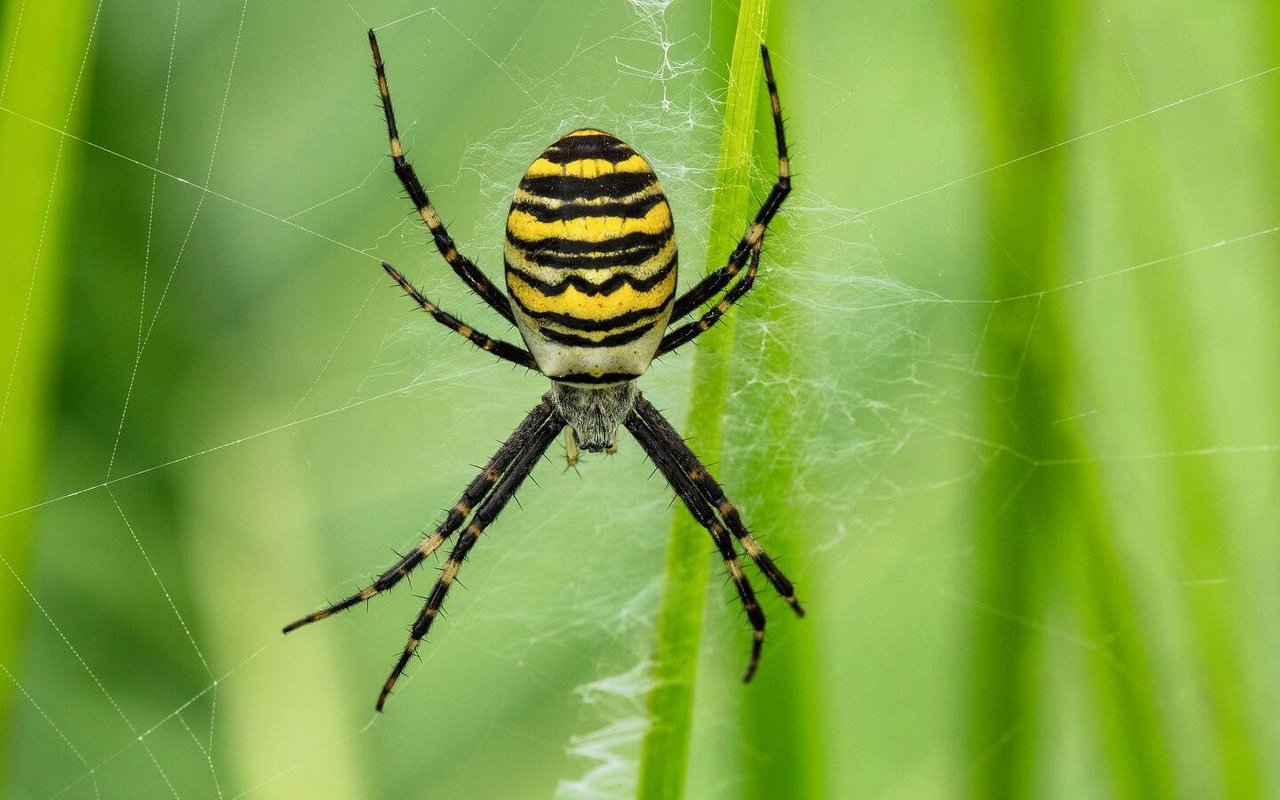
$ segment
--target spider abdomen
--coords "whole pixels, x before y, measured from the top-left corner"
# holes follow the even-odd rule
[[[677,274],[677,249],[670,209],[660,185],[648,162],[620,139],[596,129],[580,129],[560,138],[536,159],[522,178],[507,219],[504,271],[516,321],[525,342],[543,374],[564,382],[594,384],[624,382],[642,374],[655,355],[670,316]]]

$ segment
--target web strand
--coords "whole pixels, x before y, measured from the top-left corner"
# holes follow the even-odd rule
[[[230,122],[251,101],[243,90],[263,67],[255,61],[255,36],[267,23],[243,0],[222,24],[234,26],[234,45],[217,68],[222,79],[197,90],[214,108],[206,127],[213,132],[202,177],[189,177],[161,167],[175,152],[188,152],[181,114],[194,59],[179,34],[192,39],[195,13],[175,1],[167,37],[149,45],[166,65],[155,128],[143,126],[150,162],[107,137],[70,134],[103,4],[98,2],[77,81],[60,126],[38,120],[7,104],[12,82],[28,79],[14,53],[32,34],[22,29],[25,4],[19,8],[0,87],[0,109],[9,123],[41,128],[59,138],[36,257],[16,272],[27,278],[26,299],[0,412],[0,432],[3,432],[26,338],[27,317],[46,257],[45,233],[55,198],[70,182],[62,159],[68,144],[132,166],[140,186],[150,187],[134,228],[120,233],[141,243],[136,327],[129,312],[129,335],[135,337],[129,367],[118,366],[123,396],[115,394],[109,454],[101,481],[91,471],[60,485],[88,484],[20,508],[0,509],[0,521],[71,505],[72,499],[97,493],[97,522],[118,518],[129,536],[93,532],[94,546],[106,549],[114,566],[126,559],[143,588],[154,585],[167,627],[172,628],[165,641],[170,652],[193,656],[191,669],[196,679],[172,700],[178,706],[161,712],[121,688],[93,655],[82,621],[61,613],[51,599],[61,588],[23,578],[19,565],[0,553],[4,581],[14,583],[32,611],[36,629],[56,646],[58,662],[83,677],[94,702],[120,719],[129,734],[92,741],[75,727],[58,698],[22,670],[39,670],[45,665],[0,664],[23,704],[64,751],[66,781],[49,790],[52,798],[113,795],[111,770],[144,756],[158,787],[172,797],[213,796],[240,799],[285,786],[359,740],[359,747],[384,746],[373,717],[352,729],[324,738],[321,747],[275,763],[247,780],[226,731],[243,709],[234,700],[237,684],[271,670],[259,656],[279,657],[282,640],[256,639],[219,651],[203,610],[185,591],[188,552],[172,557],[154,543],[162,535],[134,496],[123,487],[163,495],[182,484],[170,470],[254,442],[295,448],[317,487],[343,473],[342,481],[366,478],[378,458],[346,450],[363,408],[411,441],[421,441],[419,459],[384,497],[354,501],[334,489],[317,489],[306,499],[321,506],[307,525],[327,531],[355,527],[363,556],[375,553],[379,542],[403,541],[408,530],[386,530],[371,508],[409,502],[423,519],[444,499],[435,500],[436,474],[421,475],[437,462],[463,460],[453,449],[489,443],[489,418],[510,403],[504,374],[478,362],[439,354],[416,323],[399,320],[364,328],[383,279],[373,247],[355,246],[365,235],[378,249],[425,244],[425,234],[411,224],[380,217],[369,223],[360,211],[390,193],[381,144],[373,138],[343,177],[309,184],[300,175],[265,176],[261,195],[214,182],[248,152]],[[1145,450],[1118,448],[1088,458],[1055,458],[984,437],[968,420],[938,410],[961,389],[986,379],[1010,380],[1016,376],[979,375],[979,353],[998,322],[998,309],[1017,302],[1036,307],[1031,321],[1017,331],[1025,358],[1044,318],[1064,294],[1211,256],[1223,270],[1250,243],[1271,242],[1280,224],[1245,223],[1141,260],[1119,256],[1092,273],[1012,297],[947,297],[874,274],[881,254],[856,237],[889,209],[923,208],[926,199],[1051,153],[1096,140],[1249,85],[1256,86],[1280,71],[1280,65],[1247,74],[983,168],[980,162],[951,172],[957,176],[867,207],[854,208],[850,197],[821,197],[798,178],[799,191],[783,216],[797,234],[772,236],[761,279],[780,286],[773,296],[783,310],[801,311],[799,328],[824,347],[802,348],[786,327],[793,322],[756,314],[744,331],[759,347],[735,354],[741,397],[773,396],[795,405],[813,405],[833,429],[851,431],[847,438],[788,442],[774,457],[794,463],[798,473],[821,476],[831,464],[859,464],[859,483],[841,489],[812,488],[818,481],[801,483],[799,502],[849,510],[830,530],[815,531],[812,553],[795,554],[794,559],[850,559],[889,546],[876,540],[877,528],[889,523],[861,510],[881,503],[902,503],[974,483],[967,466],[922,477],[909,487],[897,483],[894,459],[922,440],[948,441],[988,459],[1001,454],[1019,460],[1024,484],[1009,487],[1011,498],[1037,471],[1096,465],[1142,467],[1192,459],[1248,464],[1280,454],[1280,445],[1260,435],[1242,441],[1211,441],[1179,448]],[[513,110],[508,128],[467,134],[461,167],[432,164],[433,189],[441,184],[468,198],[479,196],[473,213],[464,201],[459,212],[464,225],[476,216],[475,228],[486,235],[500,229],[511,164],[533,155],[551,128],[606,110],[648,132],[658,153],[653,157],[665,182],[690,212],[677,224],[687,252],[697,252],[702,230],[694,212],[705,204],[714,167],[688,146],[714,124],[720,99],[712,88],[722,78],[705,65],[711,38],[709,31],[674,36],[668,18],[669,2],[634,2],[632,15],[596,38],[583,32],[567,55],[534,53],[526,33],[507,40],[492,34],[494,19],[422,7],[375,27],[400,39],[399,63],[412,93],[414,65],[476,71],[493,76]],[[598,486],[625,470],[648,473],[622,458],[601,464],[583,464],[579,481],[571,474],[529,495],[534,508],[506,526],[485,562],[495,575],[510,575],[520,568],[556,585],[565,608],[500,604],[514,589],[493,583],[471,594],[468,623],[497,620],[519,630],[516,640],[493,644],[481,637],[448,645],[465,652],[481,672],[487,662],[518,670],[520,682],[559,687],[561,665],[539,660],[545,654],[609,638],[622,655],[593,664],[591,672],[574,678],[586,719],[564,740],[538,739],[534,744],[586,764],[581,777],[564,779],[557,786],[557,797],[625,796],[634,776],[633,755],[645,729],[644,706],[639,702],[647,690],[647,645],[659,581],[648,579],[638,589],[632,579],[631,561],[654,553],[654,541],[628,541],[609,550],[581,532],[582,509],[592,509],[591,531],[624,528],[634,514],[663,512],[668,499],[656,480],[638,483],[626,505],[602,507]],[[267,222],[269,246],[290,252],[283,243],[295,238],[334,258],[357,274],[369,269],[369,290],[334,299],[342,311],[322,318],[338,321],[303,343],[310,352],[294,352],[274,366],[284,387],[260,386],[269,404],[266,414],[235,417],[237,427],[183,430],[171,458],[155,458],[154,450],[128,471],[130,437],[142,431],[136,409],[140,391],[159,376],[151,363],[163,330],[162,315],[178,314],[183,291],[200,286],[190,263],[201,256],[192,241],[198,226],[225,225],[220,216],[229,206]],[[783,348],[800,359],[877,357],[901,359],[900,379],[868,387],[831,379],[801,379],[768,369],[768,355]],[[945,600],[1049,635],[1079,652],[1104,653],[1116,674],[1128,674],[1128,665],[1110,655],[1109,642],[1022,612],[983,604],[965,593],[946,593]],[[441,128],[437,76],[419,77],[416,91],[429,100],[405,129],[429,153]],[[942,310],[973,314],[963,344],[941,343],[913,317]],[[455,700],[437,688],[451,677],[429,662],[401,684],[453,712]],[[432,409],[416,417],[388,419],[394,397],[446,398],[462,409],[444,421]],[[615,72],[596,97],[561,97],[560,85],[589,64]],[[654,88],[649,106],[612,110],[608,95],[640,86]],[[197,190],[194,211],[168,209],[160,199],[167,183]],[[375,562],[346,563],[322,577],[338,590],[365,577],[362,570]],[[353,3],[317,10],[346,26],[364,26],[366,14]],[[835,313],[866,341],[855,350],[849,331],[807,330],[802,319],[832,320]],[[459,44],[465,63],[445,64],[436,54],[423,57],[424,42]],[[201,768],[202,790],[191,789],[175,753],[177,742]],[[825,248],[846,261],[837,270],[796,256]],[[556,551],[602,555],[588,570],[553,555]],[[1191,578],[1184,583],[1197,589],[1214,588],[1237,579],[1236,575]],[[317,111],[316,133],[340,141],[339,127]],[[300,301],[291,323],[310,335],[310,308]],[[281,170],[296,169],[338,173],[331,163],[304,166],[281,160]],[[846,83],[810,76],[847,100],[853,96]],[[898,545],[897,556],[965,559],[964,551],[925,556]],[[494,725],[494,738],[517,739],[529,732]],[[930,383],[929,370],[952,372],[956,384]],[[373,102],[366,74],[363,94],[343,104]],[[318,365],[297,380],[290,371],[294,364]],[[335,672],[352,672],[343,652],[335,658]],[[253,591],[253,585],[225,587],[228,596]],[[229,357],[255,364],[256,353],[235,352]],[[794,70],[804,61],[796,55],[779,63]],[[171,239],[177,245],[172,260],[160,255]],[[268,301],[252,306],[254,313],[273,314]],[[346,554],[352,547],[336,540],[325,545]],[[654,367],[669,376],[680,367],[666,363]],[[1139,90],[1133,66],[1124,58],[1124,69]],[[281,196],[275,181],[296,180]],[[328,279],[309,272],[298,284]],[[766,432],[747,428],[738,442]],[[805,280],[782,281],[784,269]],[[193,404],[192,397],[175,396],[174,404]],[[232,396],[251,407],[259,398]],[[280,116],[288,118],[288,102],[281,100]],[[365,615],[370,624],[382,624],[380,617]]]

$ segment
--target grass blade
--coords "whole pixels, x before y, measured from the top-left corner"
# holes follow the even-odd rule
[[[683,796],[692,724],[693,693],[707,588],[709,556],[706,534],[682,508],[676,510],[666,556],[664,593],[658,618],[653,670],[653,686],[646,701],[650,726],[642,747],[638,792],[639,798],[670,798]],[[768,0],[743,0],[738,11],[719,160],[708,238],[708,266],[721,264],[731,246],[740,236],[748,218],[749,182],[758,102],[761,89],[759,45],[763,40],[768,14]],[[693,393],[688,422],[683,429],[705,463],[713,464],[720,459],[723,431],[722,419],[728,396],[729,356],[734,334],[733,315],[728,315],[717,327],[699,339],[695,349]]]
[[[0,482],[0,515],[35,503],[40,485],[49,411],[48,396],[59,345],[57,338],[64,255],[63,242],[73,198],[78,150],[66,147],[66,138],[21,117],[26,117],[74,133],[86,107],[84,65],[92,15],[89,2],[5,5],[0,35],[7,53],[0,91],[0,158],[5,174],[0,234],[5,249],[0,261],[0,442],[0,463],[5,465],[6,478]],[[0,519],[0,575],[0,667],[11,674],[0,680],[0,753],[10,752],[5,738],[9,731],[20,641],[30,603],[21,587],[30,562],[33,514],[17,514]],[[7,761],[0,757],[0,786],[6,785]],[[12,79],[12,73],[42,76],[37,82]]]
[[[1119,797],[1152,797],[1173,795],[1170,751],[1158,710],[1142,690],[1154,683],[1140,604],[1119,558],[1099,474],[1076,415],[1079,374],[1062,301],[1039,293],[1065,282],[1069,209],[1067,152],[1042,150],[1066,137],[1081,23],[1080,9],[1072,3],[991,6],[961,2],[972,41],[991,163],[1005,163],[1025,153],[1040,153],[1015,168],[993,172],[989,191],[990,239],[994,242],[987,275],[990,298],[1023,298],[996,305],[981,356],[983,375],[998,376],[985,394],[985,439],[1009,445],[982,472],[977,507],[977,580],[971,694],[972,795],[980,797],[1033,796],[1054,773],[1043,757],[1063,747],[1049,727],[1034,723],[1053,714],[1054,644],[1044,633],[1067,604],[1083,634],[1078,652],[1098,734],[1094,742],[1109,770],[1092,778]]]

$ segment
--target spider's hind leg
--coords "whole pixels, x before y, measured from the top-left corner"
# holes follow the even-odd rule
[[[513,432],[470,484],[434,532],[366,587],[343,599],[284,626],[285,633],[324,619],[369,599],[395,586],[454,534],[470,514],[470,522],[463,531],[413,628],[413,633],[377,702],[380,711],[391,688],[425,635],[460,567],[461,563],[481,533],[499,514],[565,424],[553,405],[549,392]]]
[[[756,672],[764,640],[766,619],[740,562],[725,524],[717,517],[715,508],[700,491],[693,475],[695,469],[683,463],[691,460],[698,470],[706,471],[675,430],[643,396],[637,396],[634,407],[625,424],[693,516],[710,534],[734,583],[753,631],[752,649],[743,681],[750,681]]]
[[[400,140],[384,65],[374,30],[370,29],[367,33],[374,63],[380,99],[383,107],[394,171],[417,209],[420,217],[427,226],[440,253],[460,279],[489,306],[514,325],[514,316],[507,298],[471,260],[460,253],[417,176],[412,164],[407,160]]]
[[[520,436],[515,457],[509,467],[493,487],[492,491],[478,506],[470,522],[461,533],[413,625],[407,642],[378,697],[376,709],[381,711],[394,686],[430,629],[466,557],[481,535],[508,503],[563,427],[564,422],[553,408],[548,394],[517,432]],[[528,426],[528,421],[541,420],[539,425]]]

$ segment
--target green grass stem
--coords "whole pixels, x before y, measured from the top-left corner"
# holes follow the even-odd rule
[[[1240,690],[1247,675],[1236,628],[1221,621],[1247,617],[1247,603],[1232,586],[1217,592],[1189,593],[1178,615],[1194,648],[1186,661],[1212,699],[1205,722],[1210,737],[1189,769],[1184,763],[1179,777],[1197,787],[1216,786],[1212,793],[1227,797],[1255,797],[1265,795],[1262,761],[1252,728],[1249,692]],[[1134,302],[1135,344],[1141,360],[1152,367],[1148,379],[1164,413],[1152,418],[1153,434],[1167,451],[1190,450],[1214,438],[1211,401],[1216,388],[1187,376],[1210,373],[1205,354],[1194,338],[1182,349],[1167,346],[1185,329],[1203,291],[1177,275],[1145,286],[1140,302]],[[1216,462],[1183,458],[1168,464],[1164,477],[1170,490],[1165,494],[1171,515],[1164,531],[1195,567],[1195,575],[1219,575],[1235,569],[1230,546],[1234,533],[1226,506],[1232,489]],[[1115,175],[1127,175],[1129,190],[1116,206],[1128,235],[1126,259],[1142,259],[1141,242],[1168,231],[1186,231],[1195,221],[1181,218],[1170,199],[1177,196],[1177,177],[1168,173],[1160,159],[1135,159],[1113,165]],[[1150,760],[1149,782],[1159,775],[1167,780],[1134,786],[1117,797],[1179,796],[1170,780],[1177,774],[1168,759]],[[1097,712],[1101,719],[1114,718],[1121,709],[1143,710],[1133,697],[1114,692],[1100,701]],[[1096,634],[1111,633],[1118,648],[1127,647],[1141,632],[1127,629],[1118,637],[1112,624],[1099,625]],[[1081,592],[1081,598],[1106,598],[1107,580],[1094,568],[1092,591]],[[1115,652],[1116,659],[1134,676],[1133,653]],[[1141,597],[1124,597],[1114,604],[1116,609],[1132,608]],[[1135,674],[1143,685],[1155,685],[1144,669]],[[1121,765],[1133,763],[1144,754],[1131,750]],[[1151,137],[1147,144],[1153,151],[1160,143]],[[1150,725],[1147,733],[1158,735]]]
[[[797,314],[797,298],[816,300],[822,290],[814,285],[811,259],[818,256],[805,246],[807,227],[780,217],[771,224],[772,243],[793,243],[797,258],[776,260],[778,249],[765,248],[765,274],[735,311],[750,336],[739,335],[734,366],[737,387],[753,380],[774,390],[747,389],[735,392],[732,408],[750,416],[750,425],[734,427],[734,457],[725,458],[727,480],[739,495],[753,529],[797,585],[802,601],[814,596],[819,575],[805,574],[802,556],[826,524],[823,511],[813,506],[811,488],[799,465],[806,457],[788,444],[795,441],[816,441],[823,435],[820,408],[829,400],[817,390],[850,365],[805,357],[799,343],[817,342],[822,333],[851,324],[845,313],[825,314],[809,305],[810,313]],[[814,619],[798,621],[766,584],[757,591],[770,620],[761,670],[742,694],[742,797],[763,800],[781,797],[819,800],[830,796],[828,748],[830,729],[825,720],[824,687],[832,677],[818,650],[819,619],[830,615],[830,608],[813,607]],[[801,75],[790,75],[785,66],[791,52],[779,50],[786,37],[787,14],[777,14],[771,28],[771,48],[784,116],[791,117],[789,100],[803,84]],[[776,160],[770,107],[762,103],[757,112],[757,163],[767,175]],[[806,161],[791,159],[793,172],[807,174]],[[802,134],[809,129],[807,120],[797,127]]]
[[[1071,2],[991,5],[961,2],[975,61],[990,163],[1005,163],[1031,152],[1038,157],[990,175],[988,296],[1024,299],[995,306],[982,353],[982,374],[993,376],[982,398],[986,440],[1010,446],[995,455],[981,476],[976,511],[976,606],[972,650],[971,719],[972,795],[987,798],[1031,796],[1041,793],[1045,751],[1057,749],[1044,722],[1054,714],[1051,661],[1056,643],[1046,638],[1041,623],[1072,608],[1086,640],[1099,645],[1081,649],[1081,678],[1095,702],[1097,733],[1089,745],[1098,748],[1109,773],[1098,778],[1119,797],[1167,796],[1171,791],[1169,754],[1155,709],[1139,687],[1151,684],[1149,658],[1129,578],[1120,567],[1097,470],[1077,418],[1077,371],[1063,303],[1036,294],[1064,283],[1069,217],[1068,152],[1044,149],[1067,137],[1078,43],[1080,8]]]
[[[664,591],[658,619],[653,658],[653,685],[646,701],[651,726],[643,742],[638,785],[639,798],[675,798],[683,795],[691,735],[694,688],[709,575],[707,535],[682,508],[676,510],[666,556]],[[737,17],[715,191],[713,195],[706,264],[711,268],[724,262],[731,244],[739,238],[749,217],[748,202],[757,106],[762,82],[759,51],[768,18],[768,0],[742,0]],[[730,373],[729,357],[735,328],[732,314],[699,340],[695,349],[692,397],[688,421],[683,429],[706,464],[715,464],[720,458]]]
[[[50,388],[58,343],[62,278],[66,268],[63,242],[76,185],[78,148],[66,146],[66,137],[22,119],[19,114],[74,135],[86,105],[87,77],[82,73],[92,14],[89,2],[6,4],[0,24],[0,51],[22,63],[12,74],[39,75],[40,81],[16,80],[6,69],[0,90],[0,158],[7,212],[0,216],[0,239],[7,249],[0,269],[0,460],[6,476],[0,482],[0,515],[37,502],[47,444]],[[4,561],[0,581],[0,667],[10,674],[0,678],[0,754],[7,752],[16,676],[20,673],[19,650],[31,604],[24,591],[30,562],[33,515],[21,513],[0,518],[0,554]],[[7,784],[7,760],[0,756],[0,787]]]

